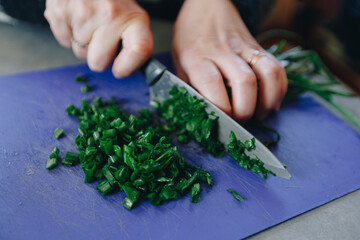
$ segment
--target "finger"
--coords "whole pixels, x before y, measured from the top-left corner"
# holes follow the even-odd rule
[[[275,110],[279,110],[283,101],[288,89],[288,81],[285,69],[284,68],[283,66],[282,69],[281,73],[282,85],[282,90],[281,92],[282,94],[280,103]]]
[[[67,22],[67,21],[60,19],[52,14],[51,11],[46,10],[44,13],[45,18],[46,18],[49,23],[52,33],[53,31],[54,36],[56,39],[60,44],[61,45],[66,48],[70,48],[72,46],[71,42],[72,32],[70,27]]]
[[[195,89],[203,96],[222,110],[227,114],[231,116],[232,115],[232,111],[228,95],[225,86],[223,78],[219,70],[214,63],[209,60],[205,59],[189,59],[186,61],[182,62],[182,65],[186,74],[189,78],[190,82]]]
[[[76,9],[76,14],[71,15],[71,24],[72,32],[73,36],[72,47],[74,53],[78,58],[85,59],[87,58],[88,46],[87,46],[90,42],[93,34],[99,26],[99,20],[96,16],[96,9],[93,4],[89,4],[89,2],[84,0],[80,1],[70,1],[67,9]]]
[[[80,59],[85,59],[87,58],[88,46],[88,41],[84,42],[76,40],[76,39],[74,36],[71,40],[72,44],[72,49],[75,56]]]
[[[150,30],[148,19],[144,20],[139,19],[133,22],[125,29],[122,35],[122,40],[123,48],[119,54],[116,58],[113,65],[113,75],[119,78],[130,75],[135,71],[151,56],[153,48],[153,39],[152,34]]]
[[[186,73],[179,62],[177,55],[173,52],[173,61],[176,71],[177,76],[184,81],[184,82],[189,83],[189,79]]]
[[[229,87],[231,87],[232,111],[234,119],[238,121],[243,122],[251,118],[255,111],[257,99],[257,82],[256,77],[252,70],[245,61],[244,61],[238,56],[232,53],[220,56],[216,59],[216,63],[220,69],[222,73],[227,80]]]
[[[94,71],[102,71],[106,69],[110,65],[113,60],[120,41],[120,34],[116,34],[116,31],[113,27],[105,25],[97,29],[94,33],[91,39],[90,43],[88,47],[87,60],[89,67]]]
[[[274,57],[267,53],[265,53],[256,63],[253,67],[255,73],[259,80],[259,95],[258,106],[256,110],[256,117],[260,119],[264,118],[268,115],[271,110],[279,108],[286,91],[287,85],[287,81],[285,72],[278,61]]]

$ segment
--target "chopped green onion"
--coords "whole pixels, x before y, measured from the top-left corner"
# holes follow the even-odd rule
[[[244,201],[244,200],[238,193],[231,189],[227,189],[228,192],[232,193],[232,194],[236,199],[240,201]]]
[[[87,84],[85,84],[85,85],[81,87],[81,91],[82,93],[86,93],[94,89],[94,87]]]
[[[139,110],[138,116],[128,115],[119,109],[114,98],[106,102],[100,98],[94,98],[92,105],[84,98],[81,102],[81,110],[72,105],[67,106],[67,114],[77,116],[79,123],[79,134],[75,138],[75,146],[79,149],[80,153],[67,152],[61,163],[72,166],[80,162],[85,175],[84,181],[88,183],[99,180],[97,188],[100,194],[104,195],[124,190],[127,196],[123,204],[127,209],[132,209],[143,199],[149,199],[153,205],[158,205],[166,201],[174,200],[186,193],[192,192],[192,201],[197,202],[201,200],[197,193],[201,191],[199,183],[214,184],[208,171],[199,169],[187,163],[182,155],[177,151],[176,147],[171,146],[171,139],[163,133],[157,125],[153,126],[152,115],[148,109]],[[211,123],[205,120],[203,126],[208,129]],[[208,137],[208,130],[203,130],[204,138]]]
[[[192,186],[191,191],[191,202],[196,203],[200,202],[200,194],[201,190],[200,185],[199,183],[196,183]]]
[[[75,81],[80,83],[88,81],[87,80],[87,78],[83,76],[79,75],[76,75],[75,77]]]
[[[56,128],[54,131],[54,135],[56,139],[58,139],[64,135],[64,130],[60,128]]]
[[[80,158],[80,154],[72,152],[67,152],[65,158],[63,158],[62,163],[62,164],[71,166],[75,165],[79,162]]]
[[[230,156],[233,160],[237,162],[238,165],[245,169],[250,170],[256,173],[262,173],[263,177],[267,179],[268,172],[269,173],[275,176],[275,173],[272,172],[268,170],[264,167],[264,163],[258,158],[256,156],[254,157],[250,157],[244,150],[251,151],[256,148],[255,147],[255,139],[248,140],[243,143],[239,140],[238,140],[235,135],[231,130],[230,137],[230,142],[227,146],[228,151]]]
[[[110,129],[103,131],[103,138],[114,137],[116,136],[116,129]]]
[[[48,160],[46,165],[46,169],[50,170],[51,169],[55,168],[57,166],[58,162],[58,158],[52,158]]]
[[[104,180],[100,182],[99,183],[97,187],[96,187],[98,191],[101,195],[105,195],[109,193],[112,189],[112,186],[108,181]]]

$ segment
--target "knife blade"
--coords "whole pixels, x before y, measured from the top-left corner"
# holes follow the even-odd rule
[[[189,95],[195,96],[199,99],[203,99],[207,105],[205,110],[209,113],[213,111],[219,118],[219,131],[218,136],[220,141],[226,146],[230,141],[230,132],[233,131],[238,139],[242,141],[253,138],[255,137],[221,110],[202,96],[196,90],[173,74],[167,70],[165,66],[154,58],[152,58],[141,68],[146,78],[146,82],[150,87],[150,95],[151,99],[161,102],[170,97],[169,92],[173,86],[184,87],[187,91]],[[250,152],[250,156],[255,154],[264,164],[264,168],[273,172],[278,176],[289,180],[291,176],[288,171],[269,149],[263,145],[260,141],[255,138],[256,149]]]

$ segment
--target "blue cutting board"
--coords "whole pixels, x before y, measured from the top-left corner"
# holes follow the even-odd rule
[[[266,124],[279,130],[282,138],[279,144],[271,150],[288,168],[292,176],[291,181],[271,176],[265,181],[260,175],[241,169],[228,157],[214,158],[204,152],[194,143],[178,147],[187,160],[197,166],[201,165],[212,173],[215,184],[211,189],[207,188],[201,193],[201,203],[191,204],[189,196],[154,207],[147,200],[130,212],[121,205],[126,194],[118,193],[103,197],[96,190],[96,184],[85,184],[81,166],[72,167],[60,166],[51,171],[46,170],[45,166],[52,147],[57,146],[61,149],[61,157],[67,151],[75,151],[73,140],[77,133],[77,120],[66,115],[64,110],[69,103],[79,104],[83,97],[103,96],[106,100],[111,96],[117,96],[120,106],[128,112],[135,112],[148,105],[148,88],[141,72],[120,80],[112,78],[111,72],[93,73],[84,65],[81,65],[0,77],[0,239],[184,239],[237,239],[246,237],[287,220],[358,189],[360,185],[360,135],[333,114],[306,95],[284,105],[281,111],[266,120]],[[96,86],[96,90],[85,95],[80,92],[81,84],[75,82],[74,78],[78,73],[88,75],[90,85]],[[53,130],[58,127],[64,128],[66,135],[63,139],[56,140],[53,135]],[[240,203],[227,191],[227,187],[235,190],[246,200]],[[171,65],[168,54],[158,58],[164,62]]]

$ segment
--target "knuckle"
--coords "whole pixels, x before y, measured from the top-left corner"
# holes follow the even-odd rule
[[[223,83],[223,79],[221,75],[217,73],[212,72],[208,72],[210,73],[207,73],[206,77],[198,79],[198,83],[202,85],[208,86],[209,85],[218,85]]]
[[[152,53],[152,47],[149,41],[142,41],[144,40],[131,44],[129,47],[129,52],[130,50],[131,54],[138,55],[146,57],[150,57],[150,56]]]
[[[94,9],[93,9],[91,4],[87,4],[83,1],[79,1],[77,4],[79,5],[77,7],[76,5],[77,12],[75,16],[74,14],[74,19],[78,25],[82,25],[86,22],[92,17],[94,13]]]
[[[214,43],[214,49],[217,49],[219,53],[223,54],[224,53],[229,53],[231,52],[231,48],[230,44],[231,45],[228,39],[224,39],[226,40],[216,43]]]
[[[124,23],[132,21],[136,19],[142,21],[146,23],[150,23],[150,18],[146,11],[145,10],[141,8],[136,6],[126,7],[119,6],[117,3],[112,0],[104,0],[102,7],[102,17],[104,22],[106,23],[110,23],[115,21],[119,21],[122,23]]]
[[[65,15],[61,13],[61,10],[55,10],[55,11],[50,9],[46,9],[44,12],[44,16],[49,23],[59,22],[63,21]]]
[[[103,3],[104,9],[103,16],[105,20],[105,21],[110,22],[117,18],[121,14],[121,10],[120,9],[114,2],[114,1],[109,0],[105,0]]]
[[[44,12],[44,17],[49,21],[51,18],[51,14],[49,9],[46,9]]]
[[[283,70],[281,66],[279,65],[275,65],[270,67],[269,67],[266,72],[266,75],[273,79],[273,80],[278,81],[280,82],[281,78],[280,79]]]
[[[151,23],[150,22],[150,18],[148,14],[145,10],[141,9],[138,9],[134,12],[133,13],[136,17],[139,20],[147,24]]]
[[[239,81],[239,83],[248,87],[255,88],[257,87],[257,82],[256,75],[252,72],[247,72],[242,74],[242,78]]]
[[[52,13],[58,18],[64,19],[67,14],[67,9],[65,5],[61,3],[58,3],[62,1],[55,1],[57,2],[53,8],[51,9],[53,10]]]

